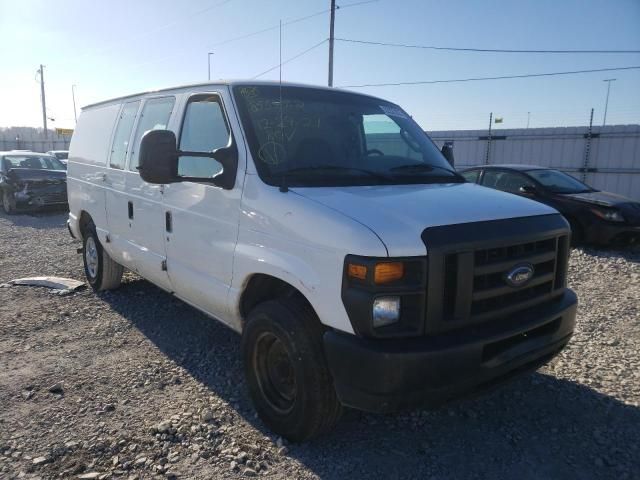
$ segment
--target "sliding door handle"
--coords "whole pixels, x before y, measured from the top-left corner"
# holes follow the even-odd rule
[[[166,211],[165,216],[165,226],[166,232],[172,233],[172,215],[170,211]]]
[[[132,201],[128,201],[128,217],[129,219],[133,219],[134,217],[133,205]]]

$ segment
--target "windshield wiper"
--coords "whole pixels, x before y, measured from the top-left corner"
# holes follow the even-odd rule
[[[389,170],[395,172],[417,173],[418,172],[430,172],[436,170],[446,172],[451,175],[451,177],[459,181],[465,182],[464,178],[456,172],[440,166],[434,165],[430,165],[422,163],[417,164],[407,164],[394,167]],[[441,175],[437,177],[444,178]],[[449,178],[447,175],[445,178]]]
[[[379,179],[380,180],[388,181],[393,180],[393,177],[386,175],[382,173],[360,168],[354,167],[324,165],[323,165],[322,166],[306,167],[301,167],[290,169],[283,173],[288,176],[288,175],[305,174],[303,173],[334,171],[338,172],[349,171],[364,173],[370,177]]]

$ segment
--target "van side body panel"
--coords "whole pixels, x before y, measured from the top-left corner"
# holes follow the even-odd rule
[[[105,243],[107,219],[106,215],[104,185],[103,180],[106,173],[111,141],[111,136],[120,108],[120,104],[110,104],[81,112],[76,128],[70,144],[67,176],[69,211],[69,227],[76,238],[81,238],[79,221],[82,211],[87,212],[92,218],[97,228],[100,239]]]
[[[174,115],[172,130],[180,142],[188,100],[195,94],[208,93],[220,99],[232,135],[238,150],[238,163],[235,186],[229,190],[204,182],[181,182],[164,186],[163,209],[171,215],[171,231],[164,231],[168,273],[175,295],[236,329],[236,319],[228,312],[227,299],[233,275],[234,250],[236,246],[246,159],[246,149],[227,86],[210,87],[184,93],[178,115]]]
[[[233,282],[229,297],[230,310],[240,331],[239,302],[243,289],[254,274],[270,275],[288,283],[300,291],[311,304],[322,323],[342,331],[353,333],[344,305],[340,302],[344,259],[354,242],[358,244],[358,254],[387,257],[386,248],[379,238],[365,226],[318,203],[303,197],[291,191],[282,194],[277,187],[265,185],[257,175],[246,174],[238,240],[235,254]]]

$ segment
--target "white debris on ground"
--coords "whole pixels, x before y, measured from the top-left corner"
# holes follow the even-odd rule
[[[4,288],[12,286],[29,286],[44,287],[56,290],[55,294],[62,295],[69,294],[85,286],[85,282],[72,279],[52,276],[42,276],[38,277],[30,277],[11,280],[3,284],[0,284],[0,288]]]

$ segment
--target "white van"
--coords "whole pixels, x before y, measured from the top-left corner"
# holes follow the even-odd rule
[[[465,393],[480,390],[547,362],[567,344],[575,326],[576,295],[565,287],[570,231],[566,220],[549,206],[463,181],[413,119],[399,106],[375,97],[332,89],[279,83],[233,82],[192,85],[129,96],[84,107],[71,142],[68,165],[69,231],[82,242],[86,277],[96,291],[117,288],[125,267],[242,334],[242,351],[249,392],[260,416],[269,428],[296,442],[327,431],[338,421],[343,405],[379,413],[421,405],[434,406]]]

